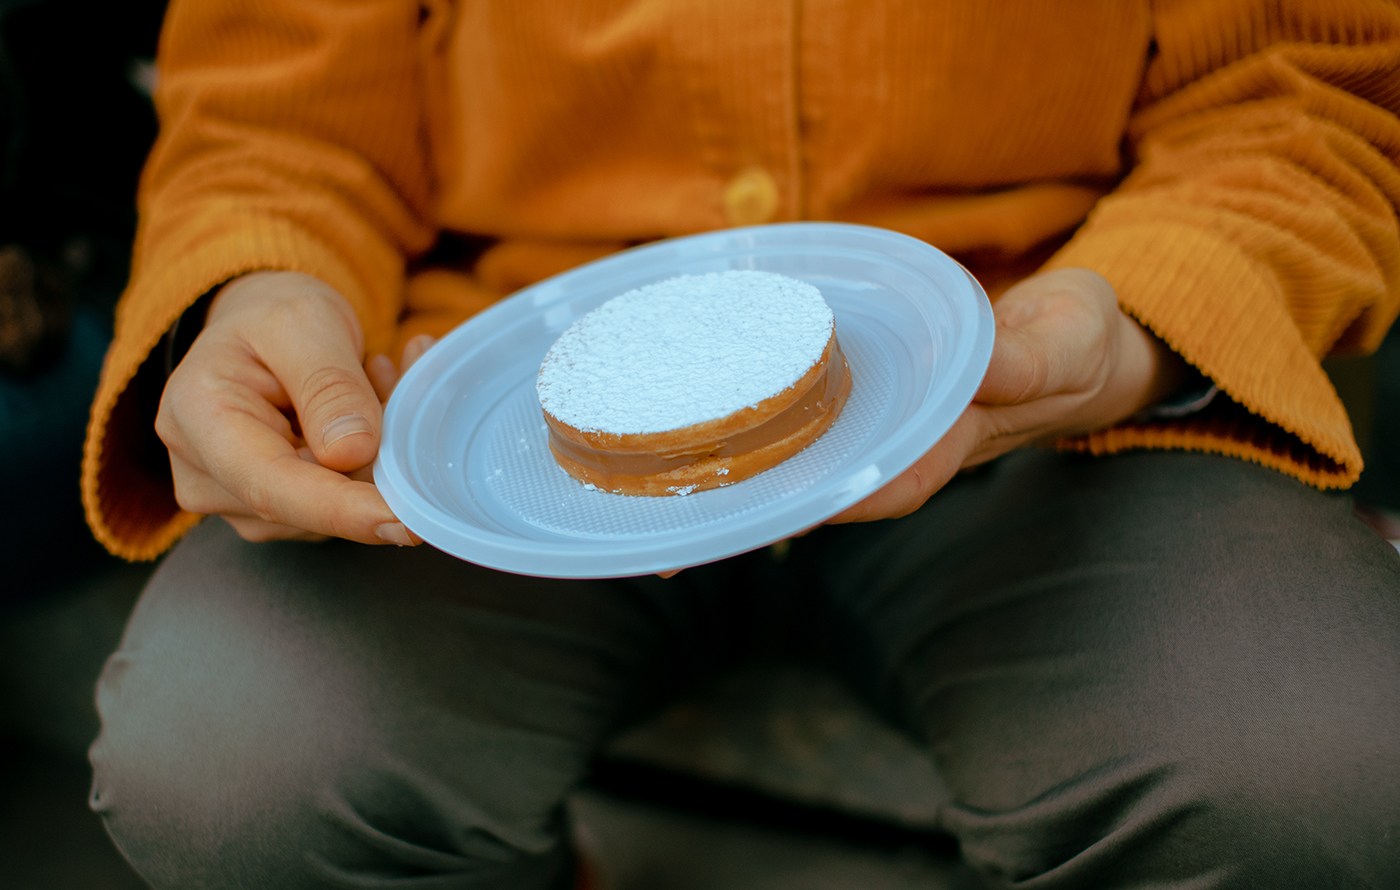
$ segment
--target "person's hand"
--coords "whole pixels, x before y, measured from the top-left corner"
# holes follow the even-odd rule
[[[828,521],[835,524],[898,517],[914,512],[959,470],[990,460],[1024,444],[1088,432],[1113,425],[1171,393],[1185,374],[1185,362],[1120,310],[1113,287],[1098,274],[1085,269],[1069,268],[1038,274],[1009,289],[995,305],[996,339],[987,373],[971,405],[943,438],[908,470],[871,495]]]
[[[387,357],[377,355],[362,367],[363,336],[355,313],[343,296],[317,278],[287,271],[248,274],[224,286],[211,304],[204,329],[165,385],[155,429],[169,450],[177,502],[191,512],[221,515],[247,540],[344,538],[370,544],[414,545],[421,542],[393,514],[369,478],[369,469],[380,444],[382,407],[400,374]],[[429,337],[412,340],[404,352],[404,369],[432,343]]]

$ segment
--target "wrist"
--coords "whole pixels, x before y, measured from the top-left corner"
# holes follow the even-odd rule
[[[211,304],[220,287],[215,287],[203,294],[181,314],[163,336],[160,347],[163,363],[164,376],[167,381],[188,352],[194,341],[203,330]]]
[[[1183,384],[1191,379],[1194,369],[1164,342],[1126,313],[1119,311],[1121,373],[1115,374],[1121,391],[1117,395],[1114,423],[1129,418],[1158,403],[1181,390]]]

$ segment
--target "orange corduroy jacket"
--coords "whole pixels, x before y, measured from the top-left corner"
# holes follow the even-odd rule
[[[197,519],[176,506],[167,457],[151,426],[163,377],[157,344],[186,308],[221,282],[254,269],[299,270],[322,278],[348,297],[364,327],[367,353],[394,352],[414,333],[440,333],[514,289],[630,244],[733,225],[805,219],[842,220],[888,227],[924,239],[964,261],[994,294],[1044,265],[1090,267],[1112,282],[1124,308],[1217,384],[1225,395],[1189,419],[1127,423],[1065,444],[1099,453],[1144,447],[1201,449],[1252,459],[1321,487],[1349,485],[1362,466],[1347,417],[1318,361],[1331,352],[1372,350],[1400,309],[1400,11],[1386,0],[1005,0],[300,0],[173,0],[161,42],[157,99],[162,132],[143,176],[133,270],[92,411],[81,478],[88,518],[99,540],[125,558],[154,558]]]

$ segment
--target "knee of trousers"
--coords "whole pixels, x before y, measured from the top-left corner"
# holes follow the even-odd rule
[[[397,886],[403,879],[433,876],[432,887],[528,888],[557,886],[572,861],[563,837],[561,799],[582,767],[579,757],[552,740],[519,737],[516,730],[412,708],[346,672],[326,672],[290,656],[246,646],[236,655],[222,646],[187,647],[147,636],[140,646],[125,648],[110,658],[97,689],[102,732],[89,753],[94,773],[91,806],[102,816],[112,838],[135,868],[156,888],[289,888]]]
[[[1042,887],[1182,886],[1300,888],[1400,887],[1400,710],[1374,711],[1347,721],[1283,697],[1239,720],[1222,713],[1150,747],[1140,754],[1101,763],[1016,806],[991,809],[953,805],[947,812],[947,827],[960,837],[965,858],[993,886],[1015,886],[1033,879]]]

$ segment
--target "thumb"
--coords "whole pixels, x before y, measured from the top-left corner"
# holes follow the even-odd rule
[[[379,399],[361,363],[360,357],[351,338],[333,336],[303,340],[284,374],[278,374],[294,406],[307,444],[321,466],[340,472],[349,472],[372,463],[378,450],[383,413]]]
[[[1097,379],[1119,313],[1116,294],[1109,282],[1088,269],[1063,268],[1037,274],[1010,288],[993,308],[997,320],[992,359],[975,400],[988,405],[1017,405],[1082,388]]]
[[[1051,383],[1051,361],[1044,348],[1043,338],[1036,335],[1033,327],[1012,327],[998,324],[993,352],[975,401],[991,405],[1008,405],[1021,404],[1044,396]]]

